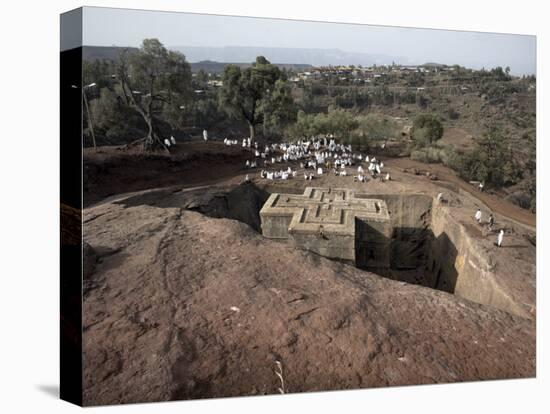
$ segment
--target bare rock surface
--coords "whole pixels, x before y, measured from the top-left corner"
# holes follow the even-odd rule
[[[134,201],[105,203],[83,211],[84,238],[94,252],[93,282],[84,295],[84,404],[89,405],[276,393],[281,384],[275,373],[275,360],[282,363],[285,392],[313,391],[508,378],[534,377],[535,373],[535,321],[468,301],[444,292],[390,280],[293,248],[287,244],[266,239],[242,222],[208,216],[181,208],[176,204],[141,203]]]

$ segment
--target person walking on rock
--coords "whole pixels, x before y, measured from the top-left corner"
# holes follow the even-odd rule
[[[492,228],[494,225],[494,218],[493,214],[490,214],[489,221],[488,220],[489,229],[493,229]]]
[[[475,220],[479,223],[481,223],[482,214],[480,209],[478,209],[475,214]]]
[[[498,235],[497,240],[497,247],[501,247],[503,239],[504,234],[504,230],[502,229],[501,229]]]

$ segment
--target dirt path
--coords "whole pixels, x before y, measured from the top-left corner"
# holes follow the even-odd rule
[[[391,158],[384,161],[387,166],[402,170],[409,168],[414,168],[431,172],[435,174],[441,180],[450,182],[456,185],[461,189],[469,193],[484,203],[495,212],[525,225],[536,228],[536,215],[527,210],[515,205],[508,201],[504,200],[500,196],[478,191],[470,184],[461,179],[454,171],[440,164],[428,164],[404,158]]]

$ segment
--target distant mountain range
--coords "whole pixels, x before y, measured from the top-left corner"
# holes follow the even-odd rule
[[[105,60],[116,60],[122,50],[127,49],[131,51],[139,50],[137,48],[129,47],[128,48],[112,46],[113,47],[93,46],[83,46],[83,60]],[[245,68],[250,66],[255,59],[243,62],[235,61],[222,62],[209,60],[205,60],[194,62],[186,55],[186,59],[190,62],[191,68],[194,73],[201,70],[211,73],[221,73],[226,65],[233,64]],[[293,63],[280,63],[274,62],[278,67],[298,71],[305,71],[313,66],[309,64]]]
[[[283,67],[301,70],[314,66],[343,65],[361,65],[366,66],[388,64],[394,62],[405,63],[408,59],[401,57],[393,57],[388,55],[356,53],[347,52],[337,49],[274,48],[260,47],[206,47],[184,46],[169,46],[168,49],[183,53],[186,57],[187,61],[191,63],[193,71],[201,69],[211,72],[221,72],[226,64],[233,63],[242,66],[246,66],[254,62],[257,56],[261,55],[266,57],[271,62]],[[107,47],[101,46],[84,46],[83,51],[83,58],[87,60],[104,59],[115,60],[121,50],[127,48],[114,46]],[[130,47],[129,50],[138,50]]]
[[[119,53],[124,50],[127,49],[131,51],[137,51],[139,48],[131,47],[105,46],[83,46],[83,60],[94,60],[98,59],[101,60],[105,59],[110,60],[114,60],[118,59]]]
[[[221,73],[226,65],[231,64],[238,66],[242,68],[250,67],[253,63],[231,62],[218,62],[207,60],[203,61],[190,63],[192,71],[195,72],[202,70],[209,73]],[[278,63],[273,63],[281,69],[290,69],[297,72],[302,72],[312,68],[313,66],[308,64]]]
[[[306,64],[314,66],[343,65],[357,65],[370,66],[374,64],[380,65],[394,62],[407,63],[408,59],[402,56],[392,56],[380,54],[373,54],[346,52],[340,49],[283,48],[263,47],[243,47],[239,46],[215,47],[172,46],[168,49],[176,50],[184,54],[189,62],[196,62],[208,60],[220,62],[253,62],[259,54],[264,56],[271,62],[281,62],[293,64]]]

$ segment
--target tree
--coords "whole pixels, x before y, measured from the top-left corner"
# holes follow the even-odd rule
[[[94,117],[94,128],[100,145],[119,145],[123,143],[127,143],[138,134],[143,134],[146,130],[146,126],[141,116],[130,106],[124,101],[119,85],[113,91],[108,88],[102,88],[99,97],[90,102],[90,107]]]
[[[263,99],[260,110],[263,114],[263,121],[264,135],[267,135],[281,131],[288,125],[296,121],[297,113],[297,109],[292,96],[290,88],[286,81],[279,79],[274,84],[272,93],[264,99]]]
[[[117,74],[126,102],[140,114],[147,126],[147,136],[137,141],[143,141],[143,145],[146,150],[151,150],[157,147],[165,147],[158,131],[156,118],[163,110],[173,114],[174,109],[181,108],[190,97],[191,89],[191,69],[183,54],[167,50],[158,39],[145,39],[137,52],[130,53],[126,51],[120,55],[119,60]],[[167,111],[169,106],[172,111]]]
[[[304,111],[300,110],[297,115],[296,122],[290,126],[287,130],[287,134],[292,138],[298,137],[307,139],[315,135],[316,135],[315,125],[315,115],[311,114],[306,114]]]
[[[489,126],[481,138],[477,140],[477,148],[470,153],[464,156],[460,166],[460,175],[467,180],[478,180],[497,188],[518,182],[522,177],[522,169],[515,157],[511,146],[510,138],[503,130],[501,126],[494,124]]]
[[[312,87],[310,83],[305,83],[302,89],[302,95],[300,103],[300,106],[305,112],[310,113],[314,111],[316,106],[315,98]]]
[[[208,73],[207,73],[202,69],[200,69],[196,74],[195,80],[196,78],[197,87],[201,89],[205,89],[207,86],[209,78]]]
[[[399,127],[395,121],[385,116],[373,114],[370,114],[361,118],[359,122],[358,132],[362,138],[365,138],[369,141],[382,141],[386,144],[389,139],[394,138],[399,135]]]
[[[334,135],[335,137],[343,139],[349,139],[352,131],[357,128],[358,124],[356,119],[351,112],[346,111],[342,109],[334,109],[330,107],[328,113],[326,116],[326,122],[322,132]]]
[[[411,134],[412,138],[417,142],[417,145],[426,146],[438,140],[442,137],[444,129],[442,124],[437,115],[433,114],[419,114],[414,118]]]
[[[93,83],[97,84],[95,90],[99,91],[106,86],[111,88],[114,80],[113,76],[116,70],[112,61],[96,59],[91,61],[87,60],[82,60],[82,75],[83,85],[87,85]]]
[[[277,104],[278,110],[287,111],[282,106],[290,103],[286,92],[281,92],[281,83],[276,88],[276,81],[285,80],[284,75],[277,66],[273,65],[263,56],[258,56],[250,68],[243,69],[234,65],[227,65],[224,69],[222,79],[223,85],[220,91],[220,103],[228,113],[235,118],[245,120],[249,127],[250,137],[254,142],[256,126],[262,124],[266,116],[266,111],[273,102],[275,92],[281,95],[281,99]]]
[[[351,112],[340,109],[336,109],[329,107],[328,113],[308,114],[299,110],[296,122],[288,129],[288,133],[292,136],[297,136],[307,138],[322,134],[330,134],[337,138],[349,141],[352,133],[358,126],[358,122]]]

